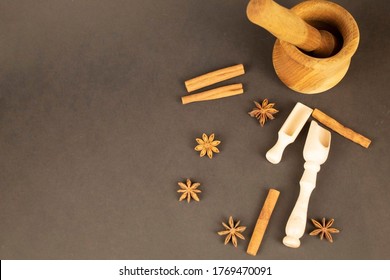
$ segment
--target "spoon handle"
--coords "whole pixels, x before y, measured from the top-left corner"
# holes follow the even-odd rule
[[[298,248],[300,245],[300,239],[303,235],[306,227],[307,215],[308,207],[310,196],[312,192],[315,187],[317,172],[315,170],[305,169],[304,173],[300,182],[300,192],[296,203],[290,216],[286,226],[286,236],[283,240],[284,245],[293,248]],[[318,168],[319,171],[319,165]]]
[[[291,138],[286,136],[283,132],[279,132],[278,135],[278,139],[275,145],[266,153],[266,157],[268,161],[274,164],[278,164],[281,160],[283,153],[285,149],[289,144],[293,142],[293,138],[292,140]]]

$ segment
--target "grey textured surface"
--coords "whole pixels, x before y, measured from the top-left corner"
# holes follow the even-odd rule
[[[104,1],[85,0],[9,1],[0,0],[0,259],[390,259],[388,214],[390,210],[389,167],[389,6],[386,0],[336,1],[352,13],[360,26],[361,42],[348,74],[339,85],[326,93],[310,96],[295,93],[284,86],[275,75],[271,59],[274,37],[249,22],[245,12],[247,1],[230,0]],[[320,109],[373,140],[372,146],[366,150],[333,132],[330,155],[320,172],[309,206],[309,218],[335,217],[335,227],[342,229],[332,245],[305,234],[300,249],[289,249],[281,243],[286,222],[298,195],[304,160],[302,154],[307,126],[296,141],[286,149],[283,160],[278,166],[267,163],[264,154],[276,141],[278,130],[297,101]],[[187,93],[182,82],[197,75],[241,62],[247,69],[246,75],[224,83],[244,82],[245,95],[183,106],[179,97]],[[244,252],[263,202],[270,187],[280,190],[281,194],[258,255],[254,258]],[[231,214],[249,228],[244,232],[247,240],[240,242],[238,248],[223,245],[223,238],[215,234]],[[252,101],[265,98],[275,102],[280,113],[262,129],[247,113],[253,106]],[[221,141],[221,153],[212,160],[200,158],[193,149],[201,132],[214,133]],[[202,183],[201,203],[178,203],[177,182],[188,177]],[[299,2],[283,0],[280,4],[290,8]],[[314,228],[308,222],[306,232]]]

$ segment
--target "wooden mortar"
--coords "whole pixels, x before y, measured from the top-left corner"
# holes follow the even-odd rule
[[[351,60],[359,44],[359,30],[356,22],[350,13],[340,6],[329,1],[315,0],[302,2],[289,10],[270,0],[250,0],[247,9],[247,15],[250,21],[263,27],[277,37],[273,51],[273,63],[276,73],[282,82],[291,89],[298,92],[308,94],[321,93],[333,87],[340,82],[348,70]]]

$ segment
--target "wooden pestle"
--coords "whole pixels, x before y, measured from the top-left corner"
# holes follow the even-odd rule
[[[247,16],[250,21],[262,27],[271,33],[280,40],[290,43],[307,52],[313,52],[314,55],[318,57],[327,57],[333,54],[338,40],[330,32],[323,30],[318,30],[304,21],[304,20],[288,9],[283,7],[271,0],[251,0],[247,7]]]

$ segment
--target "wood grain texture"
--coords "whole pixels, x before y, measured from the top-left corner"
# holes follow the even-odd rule
[[[330,33],[326,31],[321,32],[307,23],[300,17],[290,10],[278,4],[271,0],[251,0],[247,7],[247,15],[250,21],[264,28],[274,35],[277,38],[298,47],[303,50],[308,52],[312,51],[317,55],[323,57],[329,56],[334,50],[336,38]]]
[[[346,74],[350,65],[351,59],[357,49],[360,37],[357,23],[349,12],[337,4],[327,1],[306,1],[301,3],[289,10],[281,7],[272,1],[253,1],[249,2],[247,13],[249,18],[255,23],[263,26],[277,37],[273,52],[273,64],[276,72],[281,81],[292,90],[307,94],[314,94],[326,91],[338,84]],[[340,42],[332,42],[334,36],[329,36],[329,32],[323,31],[319,32],[316,28],[310,26],[304,22],[318,22],[336,29],[341,35]],[[329,56],[325,55],[329,49],[338,45],[342,46],[338,52]],[[266,13],[260,16],[262,9],[271,10],[272,18]],[[304,53],[301,49],[308,51],[316,48],[321,53],[309,52]],[[334,43],[333,47],[329,47]]]
[[[265,233],[267,227],[275,206],[277,202],[280,192],[274,189],[270,189],[267,196],[259,216],[253,232],[246,252],[250,255],[256,256],[259,249]]]
[[[366,148],[368,148],[371,143],[371,140],[364,136],[356,132],[351,129],[344,126],[340,123],[318,109],[315,109],[312,114],[313,117],[324,125],[343,136],[348,139]]]

